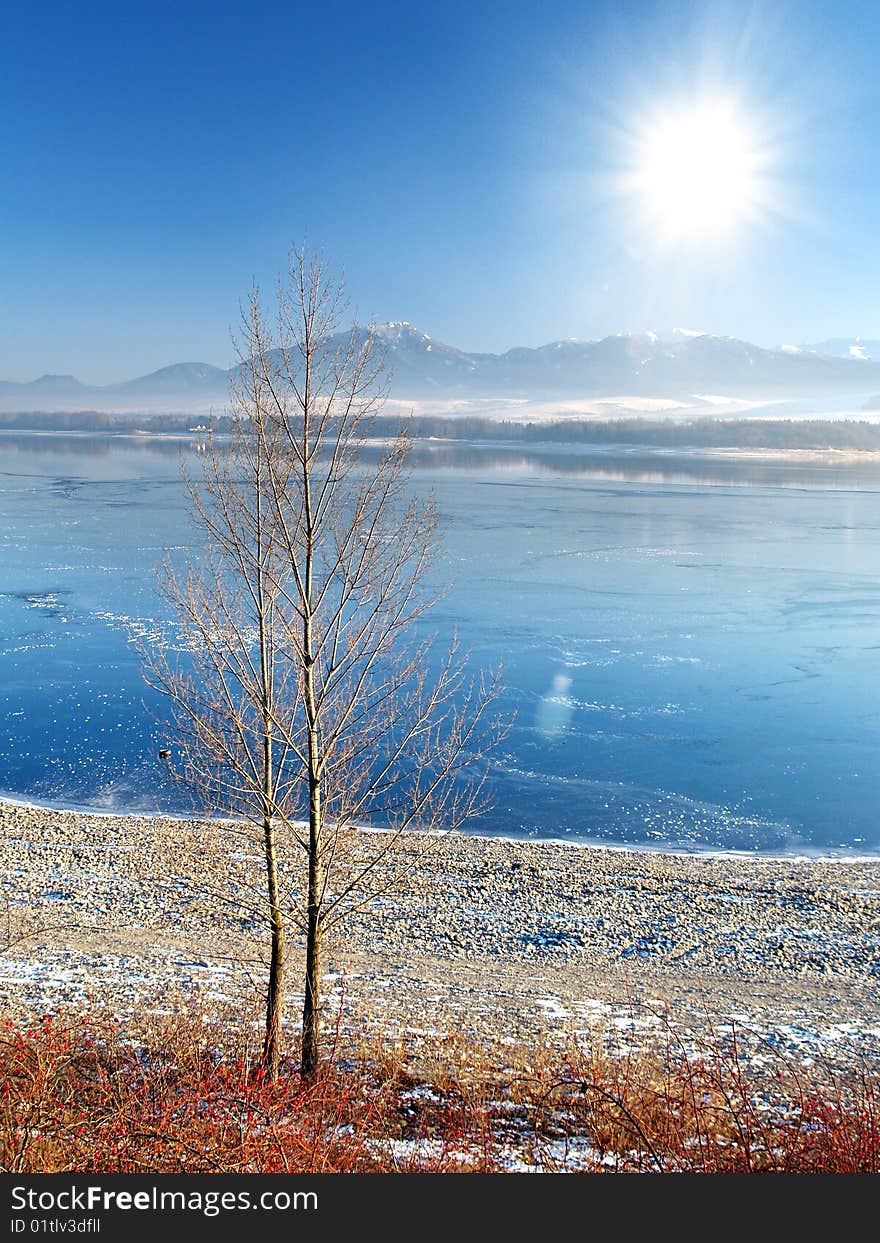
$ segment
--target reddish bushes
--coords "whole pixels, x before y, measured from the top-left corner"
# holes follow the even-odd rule
[[[360,1056],[328,1066],[314,1081],[304,1084],[292,1069],[273,1084],[265,1080],[246,1051],[221,1050],[217,1033],[210,1025],[171,1025],[136,1040],[113,1025],[48,1018],[25,1029],[8,1024],[0,1033],[0,1162],[6,1172],[264,1172],[545,1169],[693,1171],[863,1172],[880,1170],[880,1095],[877,1080],[864,1070],[842,1078],[781,1064],[750,1068],[735,1047],[712,1046],[699,1059],[670,1047],[656,1054],[544,1053],[510,1061],[510,1053],[449,1044],[419,1058]]]
[[[697,1057],[667,1050],[664,1055],[591,1058],[580,1054],[568,1059],[567,1073],[549,1082],[536,1104],[539,1131],[556,1130],[564,1145],[570,1136],[587,1136],[605,1168],[665,1172],[880,1172],[880,1081],[862,1066],[843,1077],[813,1067],[809,1069],[777,1060],[754,1067],[742,1058],[735,1041],[725,1047],[714,1042]],[[545,1168],[559,1168],[559,1162],[545,1161]]]

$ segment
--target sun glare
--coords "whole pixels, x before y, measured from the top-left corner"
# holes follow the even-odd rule
[[[765,171],[768,162],[757,136],[744,114],[727,101],[705,101],[654,112],[633,134],[631,168],[625,179],[625,190],[635,198],[640,211],[660,240],[704,240],[730,234],[736,227],[759,214],[766,201]]]

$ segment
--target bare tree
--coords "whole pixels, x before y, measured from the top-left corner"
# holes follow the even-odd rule
[[[497,692],[497,675],[470,677],[456,642],[441,652],[418,624],[437,595],[427,584],[436,543],[437,517],[433,501],[414,495],[407,472],[408,442],[404,429],[392,442],[368,442],[371,423],[385,402],[384,362],[374,331],[340,328],[346,309],[343,291],[318,258],[302,250],[293,252],[271,325],[255,290],[243,315],[240,358],[232,395],[237,427],[229,446],[210,445],[200,481],[186,477],[195,522],[204,537],[204,556],[178,571],[166,560],[163,581],[186,638],[190,663],[173,665],[159,652],[147,656],[147,679],[168,695],[184,759],[181,773],[211,804],[260,829],[266,870],[262,906],[271,935],[264,1055],[268,1073],[277,1074],[286,979],[285,931],[290,920],[305,933],[301,1068],[307,1076],[319,1065],[322,946],[328,931],[385,887],[395,873],[394,846],[406,830],[457,830],[483,806],[481,758],[495,729],[486,713]],[[341,866],[350,830],[368,824],[382,827],[372,850]]]

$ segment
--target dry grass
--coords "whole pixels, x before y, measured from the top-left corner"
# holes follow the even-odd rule
[[[48,1016],[30,1025],[0,1028],[0,1162],[5,1172],[309,1172],[498,1170],[876,1172],[880,1169],[880,1093],[876,1076],[861,1067],[844,1076],[775,1060],[754,1067],[741,1053],[736,1038],[684,1051],[669,1034],[653,1051],[612,1055],[603,1048],[525,1049],[477,1044],[451,1036],[413,1047],[364,1045],[351,1057],[332,1056],[316,1079],[303,1083],[290,1060],[277,1083],[267,1082],[256,1064],[255,1050],[210,1020],[164,1021],[135,1033],[110,1022]]]

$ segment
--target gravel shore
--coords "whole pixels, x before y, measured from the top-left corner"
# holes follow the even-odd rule
[[[880,860],[862,861],[688,856],[454,835],[431,842],[416,835],[399,843],[394,863],[408,871],[404,883],[353,913],[327,946],[328,1022],[342,1017],[343,1030],[394,1039],[453,1031],[502,1040],[554,1039],[611,1030],[648,1033],[665,1023],[690,1033],[737,1024],[760,1042],[805,1058],[880,1060]],[[262,878],[259,849],[228,823],[97,815],[0,803],[0,867],[12,939],[0,957],[0,1003],[7,1015],[102,1006],[121,1016],[191,1007],[257,1010],[266,939],[249,897]],[[350,868],[376,850],[377,834],[353,834],[347,861]],[[294,961],[290,1021],[296,1024],[298,975]]]

